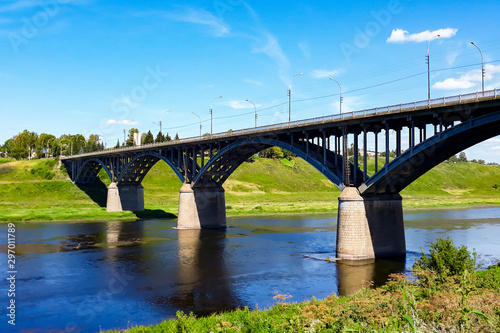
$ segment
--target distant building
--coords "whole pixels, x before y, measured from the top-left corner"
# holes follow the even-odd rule
[[[141,133],[137,132],[138,133],[134,133],[133,144],[137,146],[140,146],[141,144]]]

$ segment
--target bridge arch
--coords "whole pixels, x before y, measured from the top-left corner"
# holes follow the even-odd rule
[[[470,117],[465,121],[444,131],[438,133],[417,145],[409,149],[388,164],[387,167],[380,170],[363,184],[359,188],[361,195],[382,194],[393,194],[398,193],[429,170],[446,160],[448,158],[472,146],[495,136],[500,135],[500,113],[496,112],[477,117]]]
[[[73,180],[76,183],[93,183],[97,177],[98,173],[102,167],[106,172],[111,181],[113,180],[112,172],[105,163],[101,160],[97,158],[89,158],[91,159],[86,159],[78,170],[76,175]]]
[[[308,142],[308,146],[305,150],[301,145],[293,144],[278,139],[254,138],[241,139],[229,144],[220,150],[207,164],[202,167],[200,171],[193,180],[192,187],[208,187],[216,185],[221,186],[234,171],[244,162],[257,153],[265,149],[275,146],[286,150],[300,157],[310,164],[341,190],[345,187],[342,178],[342,165],[343,161],[341,156],[337,155],[337,163],[333,163],[335,153],[327,149],[326,156],[313,152],[324,148]],[[359,168],[356,172],[360,173]]]
[[[160,154],[153,151],[146,151],[136,155],[123,167],[123,171],[119,174],[116,180],[116,184],[128,184],[126,185],[140,184],[149,171],[157,162],[161,160],[165,162],[175,173],[182,183],[184,183],[184,177],[181,171],[171,160]]]

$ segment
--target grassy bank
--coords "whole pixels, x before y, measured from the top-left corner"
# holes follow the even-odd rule
[[[79,187],[72,183],[54,160],[18,161],[0,159],[0,221],[23,221],[136,219],[138,217],[173,217],[177,213],[178,193],[181,185],[179,180],[165,163],[157,163],[150,171],[143,182],[145,194],[145,212],[135,214],[131,212],[109,213],[105,212],[107,177],[103,171],[100,175],[102,182],[92,187]],[[334,213],[337,208],[338,189],[316,170],[302,159],[296,159],[291,162],[286,160],[258,159],[251,163],[245,163],[237,169],[224,185],[226,192],[227,215],[276,214],[325,213]],[[473,163],[443,163],[417,180],[402,192],[404,199],[403,204],[406,209],[454,207],[477,205],[499,205],[500,199],[495,184],[500,184],[500,167],[480,165]],[[373,173],[374,163],[373,158],[367,165],[369,173]]]
[[[463,257],[458,250],[454,256],[445,250],[439,257],[454,258],[456,261],[437,262],[438,269],[422,269],[416,272],[416,278],[410,278],[401,274],[393,275],[388,283],[380,288],[372,289],[368,286],[354,295],[341,297],[333,295],[322,300],[313,300],[300,303],[288,303],[282,302],[292,295],[278,294],[273,298],[277,301],[271,309],[251,311],[247,308],[199,318],[178,311],[176,319],[169,320],[155,326],[134,328],[124,331],[130,333],[175,332],[340,332],[500,332],[500,265],[484,271],[472,273],[461,264],[462,260],[468,262],[467,256]],[[431,266],[435,260],[430,259]],[[116,333],[122,331],[108,331]]]

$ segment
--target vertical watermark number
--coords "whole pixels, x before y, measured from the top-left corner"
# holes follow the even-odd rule
[[[8,292],[8,298],[9,302],[7,308],[7,315],[9,324],[15,326],[16,314],[16,276],[17,272],[16,265],[16,255],[15,251],[16,245],[16,238],[15,234],[16,230],[14,223],[8,223],[7,242],[8,246],[7,257],[7,279],[9,287]]]

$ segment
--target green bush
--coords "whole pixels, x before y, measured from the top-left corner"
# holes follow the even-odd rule
[[[417,271],[434,271],[437,275],[438,279],[443,280],[447,277],[462,275],[465,271],[472,272],[476,270],[479,266],[478,261],[478,256],[476,252],[470,252],[466,246],[455,247],[452,240],[449,237],[445,239],[440,237],[435,243],[431,243],[429,254],[427,256],[422,250],[420,251],[421,257],[417,258],[412,270]]]
[[[496,265],[488,268],[487,270],[479,271],[476,274],[478,278],[477,285],[480,288],[485,288],[495,290],[500,293],[500,263]]]

